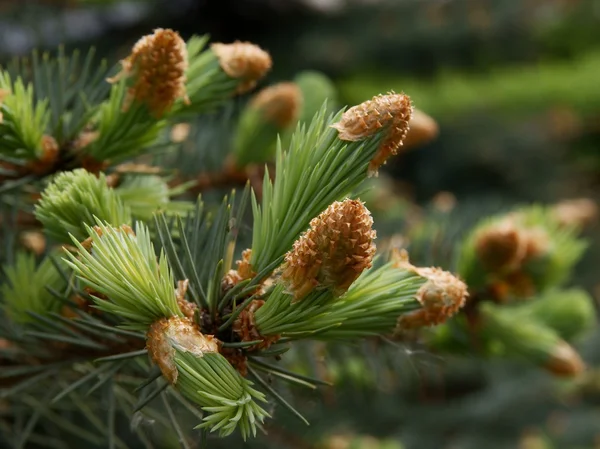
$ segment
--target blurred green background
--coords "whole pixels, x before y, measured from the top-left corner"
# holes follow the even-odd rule
[[[600,0],[189,0],[149,1],[53,0],[20,2],[0,1],[0,58],[5,61],[38,48],[52,50],[62,42],[68,48],[97,47],[99,53],[114,62],[127,53],[137,38],[157,27],[177,29],[184,37],[208,32],[217,41],[250,40],[269,50],[275,65],[266,83],[291,79],[299,70],[320,70],[335,80],[341,105],[359,103],[376,94],[393,90],[410,94],[416,106],[437,120],[441,132],[435,141],[397,157],[385,169],[395,179],[394,190],[416,206],[427,208],[440,192],[450,192],[457,201],[452,213],[456,223],[466,223],[517,203],[553,203],[566,198],[585,197],[600,200]],[[381,348],[373,343],[328,352],[327,348],[308,347],[296,355],[299,368],[319,371],[324,358],[334,367],[324,374],[337,381],[337,388],[310,394],[290,391],[312,424],[308,429],[277,409],[268,436],[246,446],[258,448],[311,448],[320,440],[325,448],[413,449],[554,448],[592,449],[600,446],[600,335],[596,333],[578,346],[591,369],[577,381],[557,381],[545,373],[519,364],[470,358],[439,357],[416,348]],[[592,244],[572,283],[583,286],[597,297],[600,293],[600,254],[597,225],[588,231]],[[395,233],[395,218],[387,219],[380,229],[380,236]],[[214,447],[243,447],[241,441],[215,442]]]

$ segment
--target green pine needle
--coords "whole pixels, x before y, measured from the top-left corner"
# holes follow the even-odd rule
[[[79,250],[78,256],[67,252],[69,266],[73,268],[84,284],[108,298],[104,299],[92,296],[99,309],[121,317],[124,321],[123,328],[134,330],[145,330],[155,321],[164,317],[183,316],[177,304],[174,287],[174,278],[165,256],[162,252],[157,262],[154,249],[146,226],[138,222],[135,236],[98,221],[102,236],[87,225],[88,234],[92,239],[92,249],[91,253],[84,249],[75,237],[71,238]]]
[[[243,378],[229,363],[223,356],[217,353],[207,353],[201,357],[197,357],[188,352],[176,348],[175,355],[175,362],[178,373],[176,388],[188,399],[200,405],[207,414],[198,428],[208,428],[212,432],[218,431],[221,437],[229,435],[238,427],[245,441],[249,435],[255,436],[257,427],[269,414],[255,401],[266,402],[264,394],[254,389],[251,382]]]

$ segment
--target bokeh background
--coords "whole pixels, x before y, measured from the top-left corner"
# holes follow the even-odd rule
[[[416,106],[438,121],[439,137],[421,148],[399,155],[385,170],[394,180],[391,190],[412,210],[426,210],[450,199],[454,220],[466,222],[516,204],[536,202],[551,203],[574,197],[600,198],[600,0],[230,0],[102,1],[66,0],[24,1],[0,0],[0,61],[28,54],[34,49],[53,50],[61,43],[68,49],[96,47],[98,53],[113,62],[124,56],[139,37],[157,27],[177,29],[183,36],[208,33],[213,41],[251,40],[271,52],[275,67],[264,84],[290,79],[301,70],[319,70],[335,81],[340,105],[358,104],[376,94],[393,90],[410,94]],[[320,360],[327,359],[338,387],[315,393],[297,392],[296,402],[312,423],[308,429],[279,409],[267,435],[247,447],[305,449],[325,440],[331,449],[357,448],[458,449],[509,448],[536,449],[553,448],[600,449],[600,369],[600,335],[595,334],[581,342],[579,347],[590,368],[580,380],[559,382],[548,374],[522,364],[465,357],[440,357],[415,348],[403,347],[377,355],[376,347],[344,348],[333,354],[325,348],[306,347],[307,357],[298,354],[298,364],[313,363],[320,370]],[[578,268],[572,283],[583,286],[598,298],[600,291],[600,252],[597,225],[588,231],[592,246]],[[381,235],[393,235],[397,222],[394,214],[382,222]],[[347,435],[369,435],[379,440],[365,438],[349,445]],[[214,447],[242,447],[242,442],[214,443]],[[428,262],[443,264],[432,255]],[[390,199],[390,210],[399,205]]]

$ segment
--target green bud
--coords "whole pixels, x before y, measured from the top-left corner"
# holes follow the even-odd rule
[[[596,313],[593,300],[588,293],[580,289],[570,289],[566,290],[554,290],[547,292],[538,298],[518,306],[515,311],[523,319],[531,319],[540,322],[553,329],[563,338],[570,341],[593,327],[596,322]]]
[[[11,320],[20,323],[26,323],[33,320],[28,311],[43,315],[60,311],[62,303],[49,292],[47,286],[59,292],[65,288],[66,282],[48,256],[40,264],[36,266],[35,256],[31,253],[17,252],[15,264],[2,266],[6,280],[0,287],[0,291],[4,300],[4,309]]]
[[[321,73],[316,71],[305,71],[300,73],[294,78],[294,82],[300,89],[302,95],[303,101],[299,119],[300,123],[309,123],[317,112],[318,112],[325,101],[327,101],[327,108],[329,113],[334,112],[337,108],[337,93],[335,85],[328,77]]]
[[[151,175],[125,176],[124,180],[114,190],[123,203],[130,208],[132,216],[138,219],[146,221],[152,219],[154,213],[160,211],[165,211],[179,213],[183,213],[194,208],[191,203],[180,201],[170,201],[170,197],[178,193],[178,190],[170,189],[167,183],[164,179],[158,176]]]
[[[95,221],[94,217],[114,226],[131,223],[131,213],[129,208],[125,206],[113,189],[108,186],[104,174],[100,173],[98,177],[81,168],[70,172],[64,172],[57,175],[41,194],[41,198],[35,209],[35,216],[44,226],[46,232],[55,239],[62,242],[70,242],[71,236],[78,241],[84,240],[88,235],[85,225],[93,225]]]
[[[584,368],[584,364],[577,352],[552,329],[543,324],[530,320],[518,319],[511,308],[505,308],[488,303],[481,306],[480,310],[482,314],[482,338],[490,342],[490,346],[495,349],[496,355],[523,360],[538,365],[559,376],[574,376],[580,373]]]
[[[238,166],[242,167],[252,163],[264,163],[270,161],[275,153],[278,135],[296,125],[302,101],[302,94],[299,88],[293,83],[286,82],[278,84],[265,88],[252,98],[241,114],[234,143],[234,151],[235,161]]]

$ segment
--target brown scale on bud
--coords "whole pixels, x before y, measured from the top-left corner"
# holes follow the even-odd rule
[[[55,139],[49,135],[43,135],[41,141],[41,149],[42,151],[40,157],[36,160],[29,163],[27,167],[32,173],[40,175],[46,173],[51,170],[58,158],[59,154],[59,146]]]
[[[373,220],[368,210],[361,201],[348,199],[341,202],[335,202],[310,222],[310,228],[294,244],[292,250],[287,252],[281,278],[290,293],[294,295],[294,303],[300,300],[317,287],[331,289],[336,297],[343,294],[365,269],[370,267],[376,250],[374,242],[377,233],[372,229]]]
[[[280,335],[262,336],[256,327],[255,316],[256,311],[265,304],[265,300],[253,300],[240,314],[233,324],[233,330],[243,342],[262,340],[261,343],[256,344],[246,349],[247,351],[260,350],[266,349],[279,340]]]
[[[286,128],[292,125],[297,121],[303,100],[301,89],[294,83],[290,82],[283,82],[266,88],[260,91],[253,99],[250,104],[250,107],[261,112],[265,120],[276,125],[278,128]]]
[[[59,153],[60,150],[57,142],[51,135],[43,135],[40,142],[40,146],[41,152],[38,158],[30,160],[26,165],[19,165],[8,162],[4,162],[0,163],[0,168],[4,168],[8,170],[13,171],[18,175],[23,175],[32,173],[38,175],[42,175],[50,172],[58,161]],[[0,106],[1,104],[1,92],[0,94]]]
[[[554,349],[549,359],[544,366],[548,371],[558,376],[569,377],[577,376],[585,370],[585,364],[575,349],[565,342],[560,342]]]
[[[395,267],[413,272],[428,280],[419,289],[416,296],[423,308],[399,316],[397,326],[399,331],[441,324],[456,313],[466,302],[468,293],[466,284],[449,272],[433,267],[415,267],[409,262],[407,251],[393,252]]]
[[[555,205],[552,209],[552,214],[557,222],[563,227],[571,227],[580,228],[585,227],[597,221],[598,217],[598,206],[592,199],[586,198],[580,198],[578,199],[564,200]]]
[[[256,276],[257,273],[253,270],[250,262],[251,256],[251,249],[247,249],[242,252],[242,258],[236,261],[237,269],[235,270],[229,270],[222,280],[221,285],[222,292],[225,293],[235,286],[241,281],[251,279]]]
[[[177,281],[177,288],[175,291],[176,295],[177,303],[182,313],[188,318],[193,319],[198,309],[198,305],[185,299],[185,297],[189,284],[189,279]]]
[[[549,236],[546,230],[540,227],[528,228],[519,223],[518,216],[511,216],[506,219],[480,230],[476,238],[475,248],[478,259],[488,271],[497,273],[519,270],[523,265],[532,260],[541,257],[547,253],[551,244]]]
[[[244,377],[246,377],[248,373],[247,358],[244,353],[241,349],[233,348],[222,348],[221,353],[234,368],[237,371]]]
[[[122,63],[123,70],[121,74],[109,81],[114,82],[124,75],[133,79],[124,107],[125,111],[132,101],[144,103],[155,117],[162,117],[172,106],[177,99],[181,98],[188,102],[185,85],[188,65],[187,49],[185,43],[178,33],[171,29],[155,29],[153,34],[142,37],[134,46],[131,53]]]
[[[384,128],[385,135],[377,152],[369,166],[369,174],[376,174],[379,167],[384,164],[391,155],[396,155],[399,149],[407,135],[412,114],[412,104],[408,95],[391,93],[384,95],[379,95],[347,110],[342,116],[341,120],[330,126],[338,130],[340,139],[346,141],[359,141],[376,134]]]
[[[269,53],[252,43],[237,41],[231,44],[215,43],[211,45],[211,49],[216,56],[223,71],[229,76],[240,81],[237,90],[238,94],[244,93],[252,89],[256,84],[272,67],[272,61]]]
[[[188,318],[170,317],[172,318],[162,318],[151,325],[147,334],[146,347],[151,358],[154,363],[159,366],[164,377],[173,385],[177,382],[178,373],[174,362],[175,350],[175,346],[181,351],[192,353],[195,357],[201,357],[206,353],[219,353],[219,342],[214,336],[202,334],[196,325]]]

